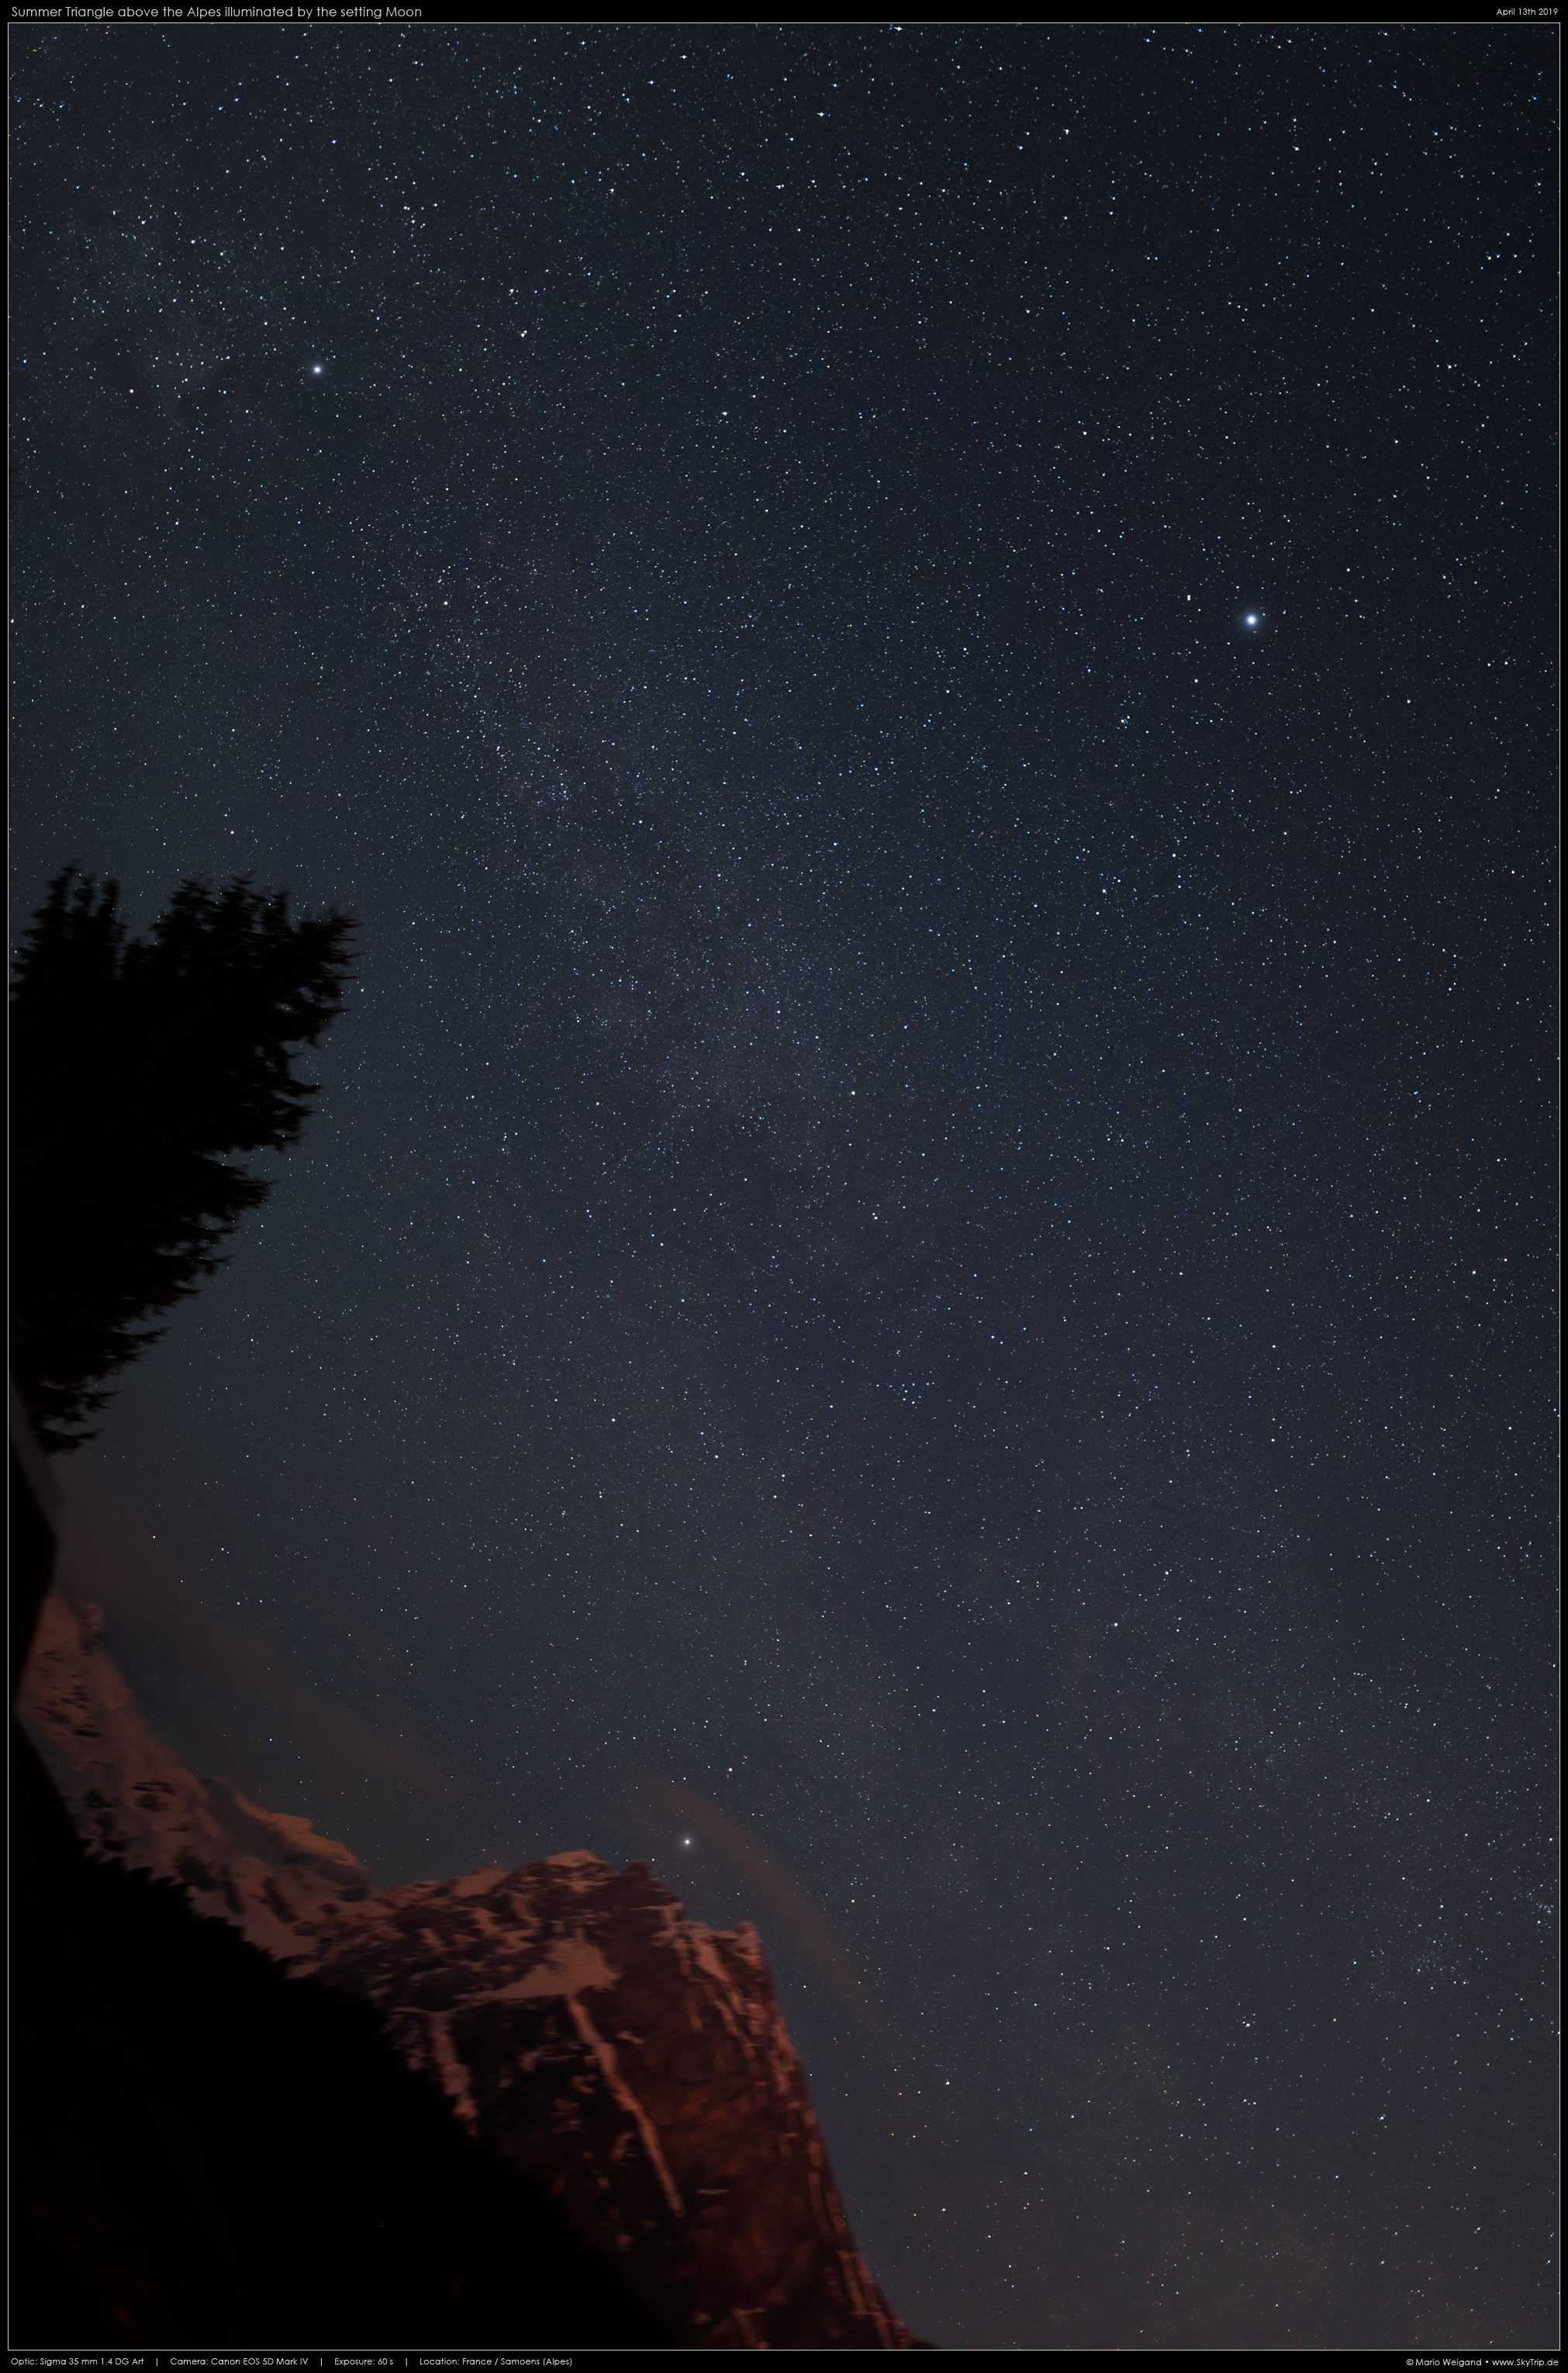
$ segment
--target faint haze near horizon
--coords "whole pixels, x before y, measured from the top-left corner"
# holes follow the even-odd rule
[[[12,28],[12,791],[18,925],[66,858],[119,878],[138,929],[193,872],[358,913],[357,980],[309,1074],[323,1092],[267,1206],[123,1387],[77,1468],[125,1653],[172,1734],[397,1877],[647,1845],[628,1774],[708,1806],[655,1862],[700,1920],[762,1930],[858,2239],[909,2325],[953,2347],[1445,2350],[1548,2344],[1555,1946],[1555,642],[1556,28],[1512,26],[551,25]],[[878,2032],[838,1985],[840,1951],[876,1998]]]

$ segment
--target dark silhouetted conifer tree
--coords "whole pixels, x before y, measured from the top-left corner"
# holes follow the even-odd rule
[[[263,1203],[272,1185],[228,1159],[297,1141],[317,1089],[293,1076],[298,1049],[316,1045],[343,1006],[354,918],[339,909],[290,921],[286,893],[258,893],[243,876],[215,892],[198,878],[184,883],[145,941],[129,939],[118,912],[119,887],[64,867],[25,935],[11,997],[11,1360],[18,1388],[45,1449],[63,1452],[93,1437],[84,1421],[111,1397],[99,1387],[165,1332],[144,1322],[190,1293],[228,1257],[218,1250],[246,1211]]]

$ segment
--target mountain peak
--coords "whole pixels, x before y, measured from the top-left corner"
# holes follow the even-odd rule
[[[269,1813],[219,1781],[199,1782],[150,1730],[105,1648],[98,1611],[50,1594],[17,1709],[94,1852],[181,1884],[199,1911],[228,1922],[271,1956],[341,1992],[375,2003],[405,2062],[436,2076],[461,2120],[552,2190],[582,2236],[613,2258],[658,2320],[696,2347],[920,2348],[885,2301],[856,2250],[755,1928],[716,1931],[694,1921],[644,1863],[622,1870],[582,1850],[523,1865],[381,1888],[347,1849],[319,1835],[304,1817]]]

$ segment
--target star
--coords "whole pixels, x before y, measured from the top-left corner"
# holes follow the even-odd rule
[[[221,1282],[135,1368],[79,1466],[177,1526],[186,1588],[349,1677],[362,1623],[400,1669],[398,1719],[468,1743],[440,1829],[385,1770],[350,1811],[326,1743],[248,1736],[272,1698],[228,1712],[259,1801],[341,1820],[389,1886],[591,1846],[642,1856],[679,1892],[673,1847],[702,1916],[751,1916],[781,1986],[813,1985],[758,1867],[728,1873],[706,1816],[702,1840],[620,1798],[604,1764],[672,1760],[829,1913],[852,1907],[888,2018],[875,2079],[829,1989],[810,2015],[850,2227],[867,2216],[894,2304],[954,2344],[1342,2345],[1425,2315],[1550,2329],[1520,2101],[1545,2095],[1524,2003],[1502,2051],[1466,1987],[1491,1867],[1536,1846],[1482,1736],[1446,1733],[1484,1654],[1493,1703],[1539,1701],[1545,1507],[1499,1409],[1525,1397],[1540,1314],[1501,1313],[1537,1225],[1516,1174],[1532,1160],[1498,851],[1521,826],[1529,703],[1490,671],[1501,596],[1539,567],[1524,449],[1471,456],[1474,423],[1528,403],[1544,310],[1539,223],[1527,205],[1547,151],[1522,53],[1466,53],[1466,144],[1441,159],[1430,108],[1389,88],[1424,54],[1333,60],[1337,106],[1355,108],[1353,143],[1315,116],[1320,60],[1151,50],[1074,88],[1094,181],[1164,153],[1160,252],[1212,255],[1215,155],[1297,115],[1353,237],[1335,247],[1330,369],[1318,268],[1296,200],[1229,215],[1220,271],[1234,286],[1150,267],[1047,152],[1026,34],[736,32],[720,60],[634,40],[507,52],[505,104],[461,59],[394,88],[339,44],[303,84],[247,76],[217,159],[187,124],[207,101],[157,45],[97,52],[60,90],[50,28],[22,27],[36,216],[76,226],[18,254],[31,403],[12,525],[30,582],[88,581],[29,606],[19,857],[30,900],[78,848],[135,883],[145,916],[190,877],[252,859],[306,907],[358,901],[364,976],[326,1042],[286,1224],[243,1223]],[[1355,2283],[1226,2297],[1188,2274],[1223,2153],[1239,2180],[1237,2247],[1265,2249],[1269,2194],[1352,2248]],[[880,2157],[907,2069],[952,2057],[942,2174]],[[997,2211],[1042,2137],[1073,2226],[1075,2282]],[[1436,324],[1388,321],[1417,188],[1450,299]],[[635,117],[599,158],[631,211],[596,223],[590,285],[581,142],[544,132]],[[810,149],[812,214],[751,198],[783,135]],[[1435,2305],[1428,2275],[1471,2204],[1506,2207],[1517,2241],[1455,2254]],[[1330,1744],[1364,1819],[1298,1828]],[[331,1258],[331,1399],[294,1389]],[[83,274],[137,392],[101,404]],[[343,363],[331,406],[298,398],[299,345],[317,329]],[[1428,436],[1386,417],[1434,326]],[[1462,1071],[1474,1115],[1433,1157],[1428,1089]],[[1484,1572],[1527,1620],[1493,1631],[1445,1562]],[[1474,2074],[1473,2158],[1425,2192]],[[330,108],[344,178],[300,235]],[[1451,772],[1483,716],[1493,778],[1472,799]],[[1472,236],[1475,141],[1509,247]],[[991,2215],[930,2262],[888,2237]],[[298,1525],[332,1542],[330,1582],[298,1564]],[[1138,2098],[1147,2038],[1184,2073]],[[674,219],[666,175],[727,194]],[[1387,2086],[1388,2137],[1346,2156]],[[1541,605],[1520,602],[1509,631],[1534,657]],[[99,233],[76,213],[89,138]]]

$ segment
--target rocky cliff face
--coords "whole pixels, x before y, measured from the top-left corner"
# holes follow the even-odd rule
[[[149,1730],[102,1644],[96,1613],[50,1596],[17,1708],[95,1852],[181,1884],[199,1911],[228,1922],[278,1961],[379,2005],[409,2064],[435,2072],[460,2118],[554,2192],[582,2235],[615,2262],[653,2315],[692,2346],[826,2348],[919,2348],[872,2280],[854,2245],[755,1929],[715,1932],[687,1919],[679,1902],[639,1864],[619,1873],[588,1853],[393,1888],[378,1888],[348,1850],[317,1835],[307,1819],[268,1813],[216,1782],[200,1783]]]

